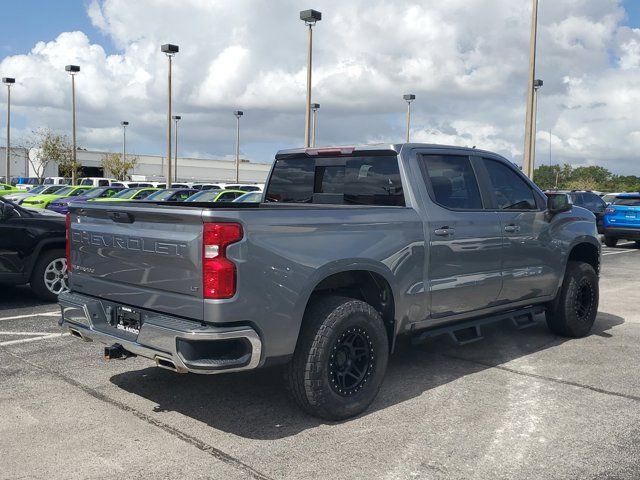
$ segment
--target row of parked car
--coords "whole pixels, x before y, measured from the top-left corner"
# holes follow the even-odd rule
[[[566,194],[573,205],[582,207],[590,211],[595,215],[598,232],[604,236],[604,244],[610,247],[615,247],[619,240],[634,240],[640,247],[640,192],[635,192],[600,194],[589,191],[565,191],[554,190],[545,192],[547,196]]]
[[[2,194],[5,198],[26,208],[37,209],[46,209],[66,215],[70,201],[89,201],[107,201],[114,202],[131,201],[180,202],[184,201],[193,202],[227,202],[231,201],[244,202],[259,202],[262,197],[262,190],[248,191],[240,188],[232,189],[213,189],[199,190],[192,188],[177,186],[168,189],[150,186],[138,186],[128,188],[124,186],[105,186],[95,187],[87,185],[70,186],[66,185],[54,185],[46,186],[42,185],[26,192],[15,190],[8,194]],[[253,190],[254,186],[248,186]]]

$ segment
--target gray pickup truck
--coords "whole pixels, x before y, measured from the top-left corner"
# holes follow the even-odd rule
[[[61,325],[79,338],[105,343],[105,358],[148,357],[159,366],[180,373],[228,373],[287,363],[288,380],[293,397],[305,412],[327,419],[343,419],[362,413],[378,394],[389,358],[399,335],[425,336],[445,332],[465,341],[478,337],[481,323],[510,317],[519,326],[546,310],[548,327],[561,336],[580,337],[589,333],[597,313],[600,248],[593,213],[570,204],[565,194],[548,198],[511,163],[499,155],[481,150],[418,144],[285,150],[277,154],[261,203],[73,203],[66,222],[70,293],[60,294]]]

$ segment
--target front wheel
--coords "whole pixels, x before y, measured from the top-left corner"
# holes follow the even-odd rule
[[[604,241],[605,245],[608,247],[616,247],[616,246],[618,242],[618,238],[613,237],[609,237],[605,236]]]
[[[547,323],[550,330],[559,335],[571,337],[582,337],[588,334],[592,327],[597,314],[599,299],[599,288],[598,277],[593,267],[589,264],[584,262],[570,261],[567,266],[562,286],[556,298],[547,308]]]
[[[32,289],[37,296],[42,299],[48,301],[56,301],[59,294],[68,291],[67,270],[65,252],[62,248],[43,252],[37,261],[32,273],[30,283]]]
[[[381,317],[372,306],[362,301],[345,297],[332,296],[316,298],[308,308],[303,321],[303,325],[293,358],[289,366],[288,379],[291,391],[296,402],[303,410],[311,415],[329,420],[343,420],[359,414],[369,406],[376,396],[382,383],[388,362],[389,346],[387,334]]]

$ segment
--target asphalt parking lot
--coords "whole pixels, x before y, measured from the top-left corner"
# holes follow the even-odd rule
[[[553,336],[542,322],[521,331],[507,323],[484,328],[485,340],[465,346],[454,346],[447,337],[434,338],[416,348],[404,344],[390,361],[388,374],[377,400],[363,416],[339,424],[324,423],[301,413],[288,397],[280,369],[218,376],[180,375],[157,368],[145,359],[103,362],[100,345],[81,342],[59,330],[57,305],[38,302],[27,288],[2,288],[0,298],[0,478],[124,478],[459,479],[640,479],[640,315],[638,304],[640,285],[640,250],[630,243],[614,249],[603,248],[600,312],[591,336],[573,341]]]

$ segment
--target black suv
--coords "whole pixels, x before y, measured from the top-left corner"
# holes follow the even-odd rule
[[[575,190],[571,191],[551,190],[544,193],[548,196],[551,196],[559,193],[568,195],[571,203],[574,205],[584,208],[592,212],[596,217],[597,230],[599,234],[604,234],[604,227],[603,222],[605,210],[607,205],[603,199],[598,195],[590,191],[579,191]]]
[[[29,283],[35,294],[44,300],[55,301],[59,293],[67,291],[67,271],[65,249],[66,239],[65,216],[45,210],[39,211],[24,209],[0,196],[0,285],[23,285]]]

